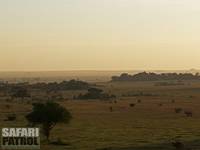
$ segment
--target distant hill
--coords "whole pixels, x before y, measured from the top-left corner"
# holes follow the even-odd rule
[[[48,82],[50,83],[40,82],[32,84],[28,82],[22,83],[0,83],[0,91],[10,91],[12,89],[16,89],[20,88],[27,89],[33,89],[43,91],[58,91],[75,90],[87,90],[92,86],[88,83],[83,81],[75,80],[72,80],[68,81],[64,81],[57,83],[59,82]]]
[[[194,74],[190,73],[160,73],[162,74],[152,73],[143,72],[133,75],[131,75],[127,73],[124,73],[119,76],[113,76],[112,79],[113,83],[115,81],[154,81],[171,80],[200,80],[200,76],[199,73]]]

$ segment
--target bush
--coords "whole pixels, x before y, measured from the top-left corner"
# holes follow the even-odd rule
[[[135,107],[135,104],[131,103],[133,104],[129,104],[130,107]]]
[[[180,113],[184,110],[182,108],[175,108],[175,113]]]

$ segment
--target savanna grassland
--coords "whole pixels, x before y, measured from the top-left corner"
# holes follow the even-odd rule
[[[114,150],[147,150],[171,150],[176,149],[170,144],[174,141],[180,141],[184,144],[186,148],[197,150],[200,149],[200,81],[185,81],[183,85],[155,86],[155,82],[147,82],[101,82],[95,83],[97,87],[102,89],[107,93],[116,95],[117,99],[107,100],[74,100],[73,96],[86,91],[63,91],[64,99],[59,101],[58,102],[72,113],[73,118],[69,124],[59,124],[52,130],[51,139],[53,142],[59,139],[66,144],[60,145],[50,144],[49,146],[45,141],[43,136],[41,140],[41,150],[93,150],[97,149]],[[0,127],[26,127],[28,124],[24,116],[32,110],[31,100],[13,100],[11,101],[5,100],[5,97],[1,96],[0,113]],[[15,113],[17,117],[16,121],[5,121],[6,117],[8,113]],[[184,111],[192,112],[192,117],[185,115]],[[175,112],[175,109],[181,109],[180,112]]]

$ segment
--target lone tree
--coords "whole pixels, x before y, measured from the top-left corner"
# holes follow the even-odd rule
[[[33,104],[33,111],[26,116],[26,119],[31,123],[34,125],[40,124],[42,125],[43,133],[46,137],[48,142],[49,142],[50,133],[52,129],[56,126],[57,123],[61,123],[61,122],[65,123],[69,123],[72,117],[70,112],[66,109],[58,104],[54,102],[48,102],[46,103],[37,103]]]

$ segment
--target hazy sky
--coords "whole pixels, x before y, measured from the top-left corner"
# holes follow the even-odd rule
[[[200,0],[0,0],[0,70],[71,70],[75,69],[100,70],[110,69],[114,70],[125,69],[181,69],[200,68]]]

